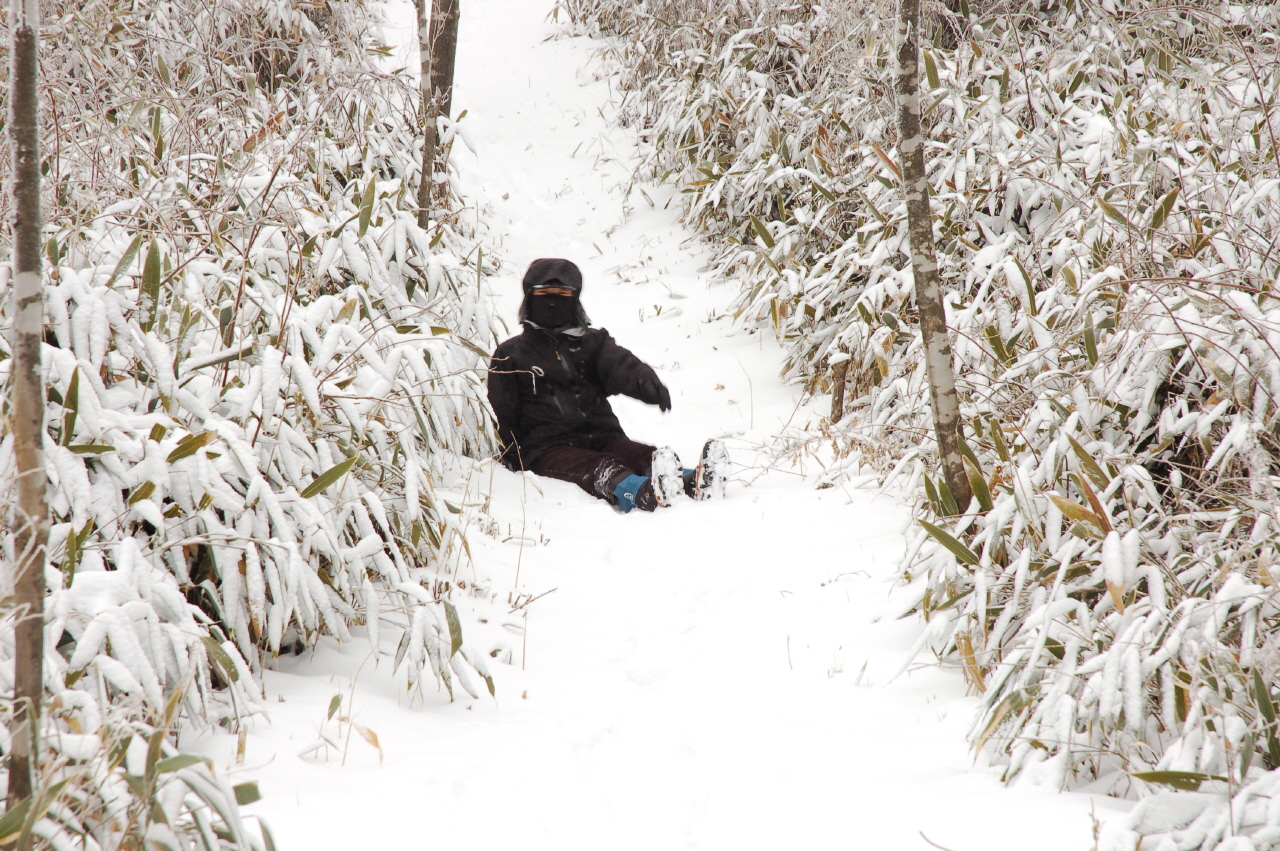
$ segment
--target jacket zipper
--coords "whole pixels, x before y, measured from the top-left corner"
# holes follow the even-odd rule
[[[571,386],[580,378],[570,366],[569,360],[561,356],[560,347],[555,345],[555,351],[557,359],[561,362],[566,375],[570,380]],[[581,394],[575,390],[574,393],[577,403],[576,407],[579,414],[583,420],[589,419],[587,413],[582,409],[581,398]],[[563,407],[561,409],[563,414]]]

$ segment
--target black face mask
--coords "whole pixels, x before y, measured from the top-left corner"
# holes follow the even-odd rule
[[[577,298],[572,296],[546,295],[530,294],[527,315],[532,322],[545,329],[559,329],[569,327],[577,323]]]

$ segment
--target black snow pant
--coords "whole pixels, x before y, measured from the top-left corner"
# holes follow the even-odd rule
[[[539,454],[529,466],[530,470],[538,475],[570,482],[577,485],[589,494],[613,503],[615,488],[626,478],[632,475],[650,476],[652,455],[656,447],[633,441],[623,435],[609,441],[601,451],[571,446],[553,447]]]

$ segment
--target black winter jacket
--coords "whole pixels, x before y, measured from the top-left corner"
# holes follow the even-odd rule
[[[615,341],[605,329],[587,329],[581,336],[549,331],[527,324],[523,333],[502,343],[493,353],[488,376],[488,396],[497,420],[504,464],[515,471],[527,467],[543,450],[558,446],[578,446],[598,450],[624,432],[606,397],[620,393],[654,405],[659,401],[651,390],[661,386],[653,369]]]

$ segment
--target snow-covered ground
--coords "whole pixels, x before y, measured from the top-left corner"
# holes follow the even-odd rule
[[[997,771],[975,764],[965,739],[977,698],[966,697],[960,673],[920,664],[897,676],[920,629],[891,584],[910,514],[895,496],[851,488],[816,490],[804,471],[778,465],[766,470],[756,446],[818,414],[778,378],[781,351],[768,334],[746,334],[725,315],[734,289],[704,278],[702,250],[678,222],[669,191],[648,186],[628,190],[631,138],[611,124],[611,81],[597,78],[589,39],[563,37],[546,18],[551,0],[465,0],[454,103],[476,153],[454,146],[462,187],[482,208],[506,266],[493,283],[494,310],[513,326],[523,268],[537,256],[562,256],[578,262],[585,275],[584,302],[594,321],[658,369],[675,398],[670,415],[624,399],[616,406],[633,438],[672,446],[690,461],[707,436],[726,436],[737,467],[727,500],[622,516],[567,484],[519,476],[490,464],[473,473],[465,500],[488,503],[496,528],[469,536],[474,561],[456,574],[473,591],[458,606],[488,620],[473,640],[485,649],[506,642],[492,663],[498,698],[409,693],[387,658],[375,659],[362,641],[283,660],[264,680],[270,716],[251,725],[241,759],[226,738],[182,743],[207,749],[237,780],[257,778],[264,798],[247,809],[267,820],[282,851],[366,848],[590,849],[929,848],[927,839],[953,851],[1090,849],[1093,805],[1101,818],[1114,803],[1050,789],[1001,786]],[[390,0],[391,38],[412,39],[412,4]],[[322,731],[342,746],[304,754]],[[342,699],[334,719],[325,719],[336,694]]]

